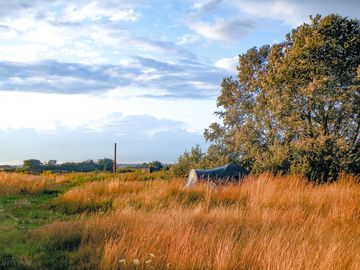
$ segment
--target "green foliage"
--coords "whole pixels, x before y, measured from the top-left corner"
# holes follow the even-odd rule
[[[171,168],[172,173],[176,176],[187,176],[189,172],[190,169],[195,168],[203,168],[205,164],[204,165],[204,161],[205,153],[203,153],[199,145],[196,145],[196,146],[192,148],[190,152],[185,151],[185,153],[179,157],[177,161]]]
[[[116,171],[118,173],[125,173],[134,172],[137,170],[133,167],[128,166],[124,168],[117,168]]]
[[[21,172],[34,173],[38,174],[44,171],[61,172],[85,172],[102,171],[106,171],[111,172],[112,170],[113,163],[112,159],[106,158],[102,158],[104,159],[100,159],[96,162],[92,160],[88,160],[80,162],[66,162],[58,165],[56,160],[49,160],[43,164],[40,160],[35,159],[25,160],[22,168],[16,169],[16,172]]]
[[[358,21],[336,15],[331,15],[321,18],[319,15],[311,19],[311,24],[303,24],[287,35],[285,41],[271,46],[265,45],[258,49],[254,48],[239,56],[238,79],[230,77],[223,80],[221,93],[216,104],[222,109],[216,113],[223,123],[213,123],[204,133],[206,140],[213,143],[209,151],[216,149],[233,160],[238,160],[241,164],[254,172],[271,171],[278,174],[293,171],[302,173],[310,179],[324,181],[336,179],[340,171],[360,173],[360,53],[360,27]],[[178,161],[190,158],[188,153]]]
[[[5,253],[2,251],[0,251],[0,270],[30,270],[31,268],[25,265],[17,259],[17,258],[10,254]]]
[[[102,158],[104,159],[99,159],[97,162],[98,166],[99,164],[99,169],[102,171],[106,171],[111,172],[113,169],[113,160],[108,158]]]
[[[34,159],[30,159],[28,160],[24,160],[23,163],[23,170],[27,172],[37,173],[42,172],[43,168],[43,165],[40,160]]]
[[[153,161],[149,163],[148,162],[148,166],[157,168],[159,170],[163,168],[163,164],[159,161]]]
[[[85,160],[87,161],[79,162],[67,162],[62,164],[58,166],[58,169],[65,171],[72,172],[90,172],[95,171],[100,169],[98,164],[96,163],[92,160]]]
[[[48,160],[48,161],[44,163],[45,170],[56,170],[57,166],[57,160]]]

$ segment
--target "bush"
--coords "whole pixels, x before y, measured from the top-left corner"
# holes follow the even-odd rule
[[[203,153],[199,145],[194,146],[189,153],[186,150],[184,154],[180,156],[175,164],[171,166],[171,171],[175,176],[179,176],[181,177],[186,176],[189,174],[189,170],[193,168],[203,168],[205,164],[204,159],[205,153]]]

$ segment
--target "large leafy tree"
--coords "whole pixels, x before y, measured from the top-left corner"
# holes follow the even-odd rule
[[[227,77],[223,79],[221,93],[216,103],[221,110],[216,112],[222,123],[213,123],[204,133],[206,139],[212,142],[209,152],[217,152],[239,162],[255,172],[269,170],[276,173],[293,171],[305,174],[308,178],[323,181],[336,179],[340,171],[360,173],[360,30],[359,21],[335,15],[330,15],[323,18],[319,15],[311,18],[311,23],[301,25],[286,36],[285,41],[271,46],[265,45],[258,49],[254,48],[239,56],[238,78]]]

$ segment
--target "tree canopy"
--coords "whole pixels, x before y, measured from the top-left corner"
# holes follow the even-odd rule
[[[113,160],[109,158],[105,158],[101,159],[98,159],[97,163],[100,170],[104,171],[108,171],[109,172],[113,171]]]
[[[34,159],[23,160],[23,167],[24,171],[33,172],[40,172],[43,165],[40,160]]]
[[[213,123],[204,133],[206,140],[212,142],[207,154],[208,158],[227,158],[240,163],[253,172],[270,171],[276,173],[299,172],[311,179],[323,181],[336,179],[340,171],[360,173],[360,90],[360,30],[359,21],[336,15],[330,15],[322,18],[318,15],[311,18],[311,24],[304,23],[285,36],[285,41],[271,46],[265,45],[259,48],[253,47],[239,57],[238,75],[236,79],[229,77],[223,79],[221,86],[221,93],[217,100],[217,106],[221,109],[216,113],[220,119],[220,123]]]

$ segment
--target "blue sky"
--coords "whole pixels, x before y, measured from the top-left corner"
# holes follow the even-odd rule
[[[56,158],[59,162],[112,157],[113,142],[118,142],[119,162],[132,163],[159,160],[166,163],[173,162],[185,150],[198,143],[206,150],[206,144],[202,136],[203,131],[210,123],[215,121],[216,101],[223,76],[236,75],[237,56],[252,47],[275,43],[283,40],[286,33],[303,22],[307,22],[309,15],[337,13],[341,15],[356,18],[360,10],[360,1],[258,0],[204,0],[148,1],[112,0],[92,1],[0,0],[0,164],[21,164],[24,159],[37,158],[43,161]]]

